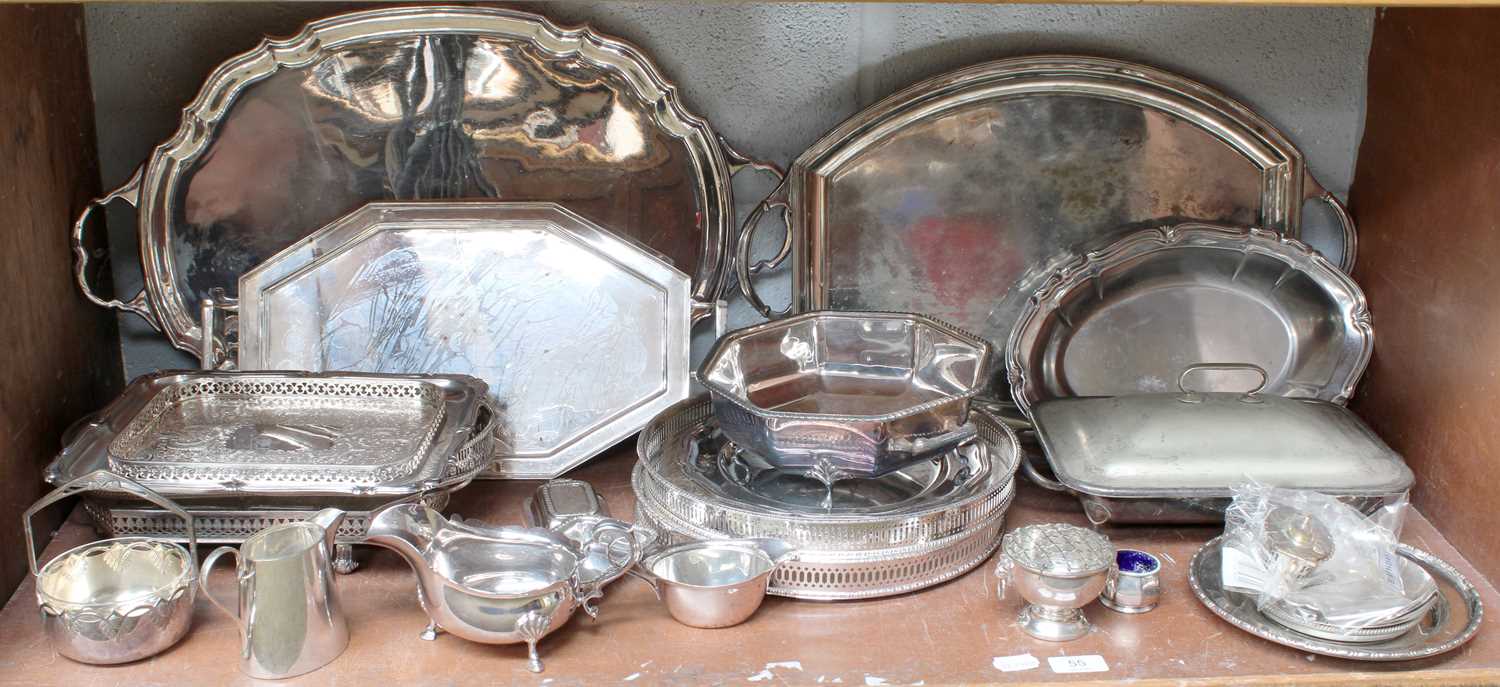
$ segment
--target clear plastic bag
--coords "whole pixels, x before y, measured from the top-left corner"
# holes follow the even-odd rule
[[[1424,569],[1400,556],[1396,548],[1407,505],[1404,497],[1368,516],[1334,497],[1314,491],[1276,488],[1249,482],[1232,488],[1233,501],[1227,509],[1223,565],[1223,586],[1254,595],[1257,607],[1274,618],[1351,630],[1385,626],[1419,609],[1436,591],[1435,583]]]

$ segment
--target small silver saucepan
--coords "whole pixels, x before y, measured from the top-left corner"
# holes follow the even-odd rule
[[[795,557],[796,552],[788,543],[777,539],[730,539],[697,541],[668,548],[647,558],[640,567],[645,574],[640,576],[651,584],[673,618],[684,625],[700,628],[720,628],[734,626],[747,620],[762,604],[771,575],[783,563]]]

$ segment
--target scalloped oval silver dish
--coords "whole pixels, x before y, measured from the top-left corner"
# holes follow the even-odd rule
[[[755,292],[750,276],[793,256],[792,311],[824,309],[924,313],[985,337],[998,347],[1009,334],[1031,291],[1022,283],[1027,268],[1082,245],[1118,237],[1135,228],[1187,221],[1212,221],[1259,226],[1302,237],[1302,206],[1307,199],[1330,203],[1341,227],[1315,243],[1346,269],[1353,266],[1356,240],[1354,224],[1337,200],[1308,174],[1302,154],[1263,117],[1211,88],[1166,71],[1116,60],[1063,55],[1007,59],[972,66],[917,83],[865,109],[822,137],[794,162],[785,181],[757,208],[740,237],[735,270],[747,299],[769,318],[773,313]],[[788,235],[775,259],[753,264],[748,253],[757,220],[770,208],[782,208]]]
[[[1036,403],[1055,398],[1105,396],[1177,391],[1170,385],[1190,368],[1249,363],[1267,373],[1260,394],[1317,399],[1342,404],[1349,399],[1373,352],[1373,328],[1364,295],[1354,281],[1304,244],[1268,231],[1185,223],[1174,227],[1140,230],[1104,248],[1055,260],[1026,304],[1008,341],[1006,364],[1014,402],[1029,416]],[[1192,385],[1203,392],[1244,391],[1243,380],[1224,374]]]
[[[1359,643],[1337,642],[1305,635],[1284,627],[1258,611],[1253,596],[1224,589],[1221,581],[1222,535],[1206,543],[1194,556],[1189,565],[1189,584],[1197,598],[1213,613],[1241,630],[1275,643],[1314,654],[1362,661],[1405,661],[1435,656],[1456,649],[1470,640],[1483,624],[1483,607],[1478,591],[1455,568],[1429,553],[1404,544],[1398,545],[1398,554],[1424,567],[1439,584],[1439,600],[1430,617],[1408,632],[1379,642]]]
[[[583,27],[563,28],[536,14],[492,7],[384,7],[310,22],[297,36],[270,40],[219,65],[184,111],[181,125],[122,187],[90,203],[73,227],[77,282],[92,303],[141,315],[184,351],[201,351],[200,301],[208,297],[233,307],[238,278],[250,268],[340,216],[372,201],[439,199],[550,200],[659,251],[692,277],[695,299],[712,302],[721,289],[733,219],[731,175],[746,167],[776,171],[730,150],[706,122],[683,107],[675,88],[639,48]],[[82,237],[90,213],[116,199],[137,207],[145,289],[126,300],[106,300],[89,287]]]

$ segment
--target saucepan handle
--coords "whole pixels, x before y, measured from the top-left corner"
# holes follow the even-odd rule
[[[1328,205],[1339,223],[1342,234],[1342,253],[1337,266],[1346,273],[1352,272],[1356,262],[1358,245],[1357,230],[1352,217],[1347,208],[1333,193],[1327,190],[1310,173],[1304,175],[1304,200],[1318,200]]]
[[[133,176],[120,187],[101,197],[91,200],[82,211],[73,225],[70,239],[75,258],[75,280],[86,299],[98,306],[137,314],[158,331],[163,328],[150,306],[147,294],[144,288],[128,300],[106,299],[96,294],[88,280],[89,255],[83,239],[89,219],[95,210],[103,208],[116,200],[121,200],[133,207],[138,207],[140,186],[145,166],[137,169]]]
[[[35,541],[32,523],[33,516],[43,509],[65,498],[82,492],[95,491],[106,491],[129,494],[144,499],[177,515],[185,521],[188,538],[188,549],[191,567],[197,570],[196,545],[196,532],[193,516],[172,501],[132,480],[102,469],[90,472],[63,485],[34,503],[23,515],[23,524],[29,564],[33,575],[40,576],[40,569],[35,551]]]
[[[785,179],[764,199],[754,209],[747,218],[739,234],[734,262],[736,274],[742,292],[747,301],[763,316],[769,319],[778,319],[791,313],[794,304],[789,304],[784,310],[774,311],[762,300],[753,285],[753,275],[777,267],[790,256],[793,246],[793,233],[790,206],[787,198],[788,188],[787,182]],[[771,260],[752,263],[750,255],[755,232],[764,214],[772,207],[780,207],[786,231],[781,247]]]

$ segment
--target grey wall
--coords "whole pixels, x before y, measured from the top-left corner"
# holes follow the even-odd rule
[[[523,5],[561,22],[584,23],[642,46],[681,89],[687,103],[745,152],[786,164],[824,132],[864,106],[916,80],[979,61],[1039,52],[1067,52],[1123,58],[1160,66],[1199,79],[1250,105],[1278,126],[1306,153],[1311,169],[1326,186],[1344,196],[1350,183],[1364,112],[1365,71],[1374,11],[1354,8],[893,5],[561,2]],[[90,5],[86,17],[102,172],[106,188],[125,179],[155,145],[176,130],[182,105],[191,99],[209,71],[223,59],[253,47],[264,34],[290,35],[306,20],[338,12],[348,4]],[[126,374],[193,364],[133,316],[121,318]],[[114,208],[108,217],[117,291],[132,294],[141,284],[132,215]],[[747,182],[735,186],[742,207],[759,199],[764,185]],[[752,321],[751,313],[738,306],[736,322]]]

